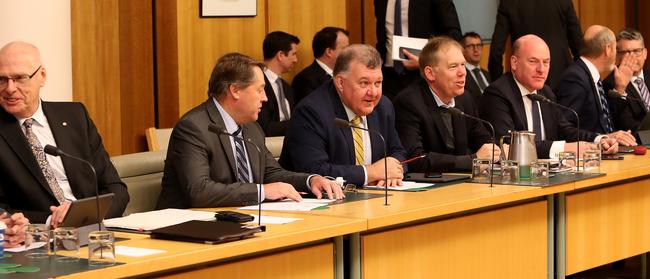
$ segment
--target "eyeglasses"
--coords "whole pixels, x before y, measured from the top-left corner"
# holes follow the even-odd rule
[[[8,86],[9,80],[13,80],[16,83],[22,85],[26,84],[27,82],[31,80],[42,67],[42,65],[41,65],[30,75],[18,75],[11,77],[4,76],[0,76],[0,88],[4,89]]]
[[[617,54],[620,55],[624,55],[629,53],[630,54],[634,56],[638,56],[641,55],[644,49],[645,48],[636,48],[638,49],[624,50],[617,50]]]
[[[483,44],[468,44],[470,45],[465,45],[464,48],[469,49],[471,48],[480,49],[483,47]]]

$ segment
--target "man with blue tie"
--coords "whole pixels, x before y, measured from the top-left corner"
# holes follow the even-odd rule
[[[348,182],[359,186],[369,184],[396,186],[402,184],[403,168],[399,161],[405,160],[405,152],[395,129],[395,114],[392,104],[382,93],[382,82],[381,59],[378,52],[369,45],[350,45],[339,54],[333,71],[334,77],[309,95],[298,105],[286,134],[280,161],[281,165],[290,170],[306,172],[343,178]],[[354,126],[364,128],[374,132],[369,132],[349,127],[336,127],[335,122],[336,117],[349,122]],[[384,161],[388,168],[388,182],[384,179]],[[387,157],[384,157],[384,148],[381,136],[385,139]]]
[[[616,42],[614,34],[609,28],[603,26],[595,25],[586,29],[583,38],[583,47],[580,58],[565,70],[555,90],[558,103],[576,110],[580,118],[581,128],[593,132],[601,134],[609,134],[621,144],[627,146],[636,146],[636,141],[630,131],[616,131],[605,91],[602,84],[602,78],[607,76],[613,70],[615,75],[620,75],[624,71],[630,71],[628,58],[620,68],[615,66],[616,52]],[[570,112],[565,112],[566,118],[575,125],[576,121]]]
[[[334,183],[320,176],[292,172],[282,169],[264,144],[265,138],[261,128],[255,121],[262,105],[266,100],[263,64],[255,61],[249,57],[238,53],[225,54],[218,60],[212,72],[209,83],[209,98],[204,102],[183,115],[174,128],[169,143],[162,182],[162,189],[157,204],[157,209],[176,208],[232,206],[257,204],[261,200],[275,200],[287,198],[298,201],[302,199],[297,191],[310,192],[320,198],[323,192],[327,193],[328,198],[343,198],[342,190]]]
[[[462,43],[463,49],[462,53],[466,61],[465,67],[467,71],[465,89],[473,98],[477,104],[486,87],[488,86],[491,81],[490,75],[487,70],[480,67],[480,63],[482,56],[483,45],[482,40],[479,34],[475,32],[468,32],[463,35]]]

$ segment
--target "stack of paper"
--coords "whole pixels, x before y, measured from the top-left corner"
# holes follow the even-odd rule
[[[169,209],[159,210],[140,213],[136,213],[123,217],[104,220],[104,226],[111,228],[118,228],[141,231],[149,231],[160,228],[182,223],[187,221],[196,220],[215,220],[215,213],[207,211],[200,211],[180,209],[173,209]]]
[[[408,181],[403,181],[403,186],[388,187],[388,190],[395,191],[412,191],[416,190],[431,187],[435,185],[432,183]],[[376,186],[372,185],[374,186],[366,186],[363,188],[374,189],[385,189],[385,186]]]

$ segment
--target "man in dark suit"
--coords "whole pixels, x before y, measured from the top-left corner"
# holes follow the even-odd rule
[[[650,127],[650,123],[643,123],[650,106],[650,94],[648,89],[650,86],[650,74],[642,69],[647,57],[647,50],[644,45],[644,40],[642,34],[636,30],[629,28],[620,31],[617,35],[617,64],[621,65],[626,54],[633,61],[630,65],[632,74],[631,78],[610,74],[605,80],[603,85],[606,92],[612,92],[621,98],[613,98],[609,99],[613,117],[614,126],[622,130],[631,130],[640,144],[640,139],[637,132],[642,126]],[[622,82],[629,80],[627,84]]]
[[[507,74],[492,83],[485,91],[481,99],[480,114],[482,118],[492,123],[497,137],[507,135],[509,130],[516,131],[526,130],[535,132],[537,153],[538,158],[556,158],[557,153],[563,151],[577,151],[577,141],[581,140],[580,145],[580,154],[589,149],[597,149],[596,143],[601,142],[607,153],[616,152],[618,145],[614,139],[605,138],[595,133],[583,130],[577,135],[576,127],[566,120],[564,114],[560,113],[557,107],[545,102],[540,102],[530,98],[529,95],[539,94],[555,102],[555,96],[550,87],[544,83],[548,74],[551,60],[549,48],[543,40],[535,35],[527,35],[519,38],[513,45],[513,54],[510,59],[512,74]]]
[[[433,36],[446,35],[456,40],[460,41],[462,35],[459,21],[453,0],[375,0],[374,5],[376,20],[376,29],[377,43],[376,47],[379,52],[384,63],[382,70],[383,74],[383,94],[392,99],[399,92],[419,76],[418,57],[407,51],[403,51],[408,60],[403,61],[393,61],[392,45],[393,35],[427,39]]]
[[[297,46],[300,41],[296,36],[280,31],[268,33],[263,42],[263,48],[264,62],[266,66],[264,70],[265,82],[266,85],[264,89],[266,93],[268,101],[264,103],[260,112],[258,120],[266,136],[284,136],[290,118],[294,107],[294,97],[292,88],[285,80],[281,78],[281,75],[290,71],[297,61]]]
[[[572,0],[501,0],[498,8],[496,22],[492,37],[489,58],[488,69],[494,81],[504,73],[502,65],[506,42],[509,36],[512,42],[527,34],[533,34],[542,38],[550,47],[552,64],[547,81],[552,87],[558,82],[564,69],[570,65],[572,60],[571,55],[576,56],[580,53],[581,33],[580,25],[573,6]]]
[[[602,85],[601,78],[608,75],[614,68],[614,75],[631,77],[631,61],[629,57],[623,60],[620,69],[614,65],[616,57],[616,42],[614,34],[611,30],[603,26],[593,25],[585,31],[581,57],[565,71],[555,90],[558,103],[576,110],[580,118],[581,128],[593,132],[601,134],[608,134],[622,145],[631,146],[636,145],[636,141],[630,131],[617,131],[612,120],[612,113],[609,109],[607,95]],[[576,126],[576,121],[570,112],[564,112],[566,118]]]
[[[46,84],[46,69],[42,64],[38,49],[33,45],[23,42],[12,42],[0,49],[0,122],[0,176],[0,207],[11,212],[21,212],[35,223],[44,223],[52,213],[52,225],[56,226],[63,220],[72,200],[95,196],[95,186],[99,187],[99,194],[114,193],[115,196],[106,217],[120,217],[130,199],[125,184],[121,181],[104,148],[99,134],[83,105],[79,103],[61,102],[45,102],[40,99],[40,88]],[[46,155],[42,148],[47,145],[57,146],[68,153],[90,162],[96,171],[96,177],[88,166],[77,160]]]
[[[384,185],[384,160],[388,165],[388,186],[402,185],[403,169],[400,163],[406,157],[395,129],[393,106],[387,98],[382,96],[381,82],[382,78],[381,68],[381,60],[377,51],[369,45],[350,45],[339,54],[333,72],[334,78],[305,98],[297,108],[286,135],[280,160],[281,165],[288,169],[315,173],[336,177],[342,177],[348,182],[359,186],[369,184]],[[335,118],[349,121],[355,126],[378,132],[369,132],[347,127],[336,127]],[[384,136],[387,148],[385,159],[383,143],[378,133]]]
[[[415,161],[409,164],[409,171],[422,172],[437,172],[466,171],[471,170],[473,158],[498,160],[501,150],[495,146],[495,153],[492,157],[491,135],[487,131],[481,122],[458,115],[452,115],[447,111],[447,107],[452,107],[474,116],[478,114],[471,95],[465,94],[465,60],[462,53],[462,47],[458,42],[446,37],[438,37],[430,40],[420,54],[421,74],[423,78],[409,86],[398,95],[395,100],[396,120],[396,127],[409,158],[427,154],[424,159]]]
[[[483,45],[482,40],[479,34],[475,32],[468,32],[463,35],[462,43],[463,47],[463,55],[466,61],[465,65],[467,72],[465,84],[465,90],[469,92],[477,104],[479,99],[491,81],[489,73],[484,69],[480,68],[480,63],[482,55],[482,51]]]
[[[348,31],[344,29],[336,27],[325,27],[316,33],[312,42],[312,48],[315,59],[312,64],[305,68],[294,77],[292,84],[296,104],[313,91],[324,83],[332,78],[332,73],[337,56],[343,48],[349,45]]]
[[[263,91],[264,85],[263,65],[242,54],[232,53],[220,58],[214,68],[209,83],[209,99],[184,115],[175,126],[171,136],[165,166],[161,192],[157,204],[157,209],[175,208],[233,206],[258,204],[260,194],[263,200],[275,200],[288,198],[299,201],[301,197],[297,191],[312,192],[320,199],[322,192],[326,192],[329,198],[343,198],[342,189],[321,176],[290,172],[281,168],[264,144],[265,137],[260,127],[255,121],[266,97]]]

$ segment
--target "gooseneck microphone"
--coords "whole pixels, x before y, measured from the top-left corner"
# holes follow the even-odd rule
[[[490,128],[492,133],[492,137],[493,141],[491,161],[490,168],[490,187],[493,187],[494,165],[494,159],[496,140],[495,135],[495,131],[493,126],[490,122],[466,113],[454,107],[446,107],[446,110],[450,113],[454,115],[461,116],[473,119],[483,123],[486,123]]]
[[[63,151],[57,147],[48,144],[44,148],[44,153],[57,157],[59,156],[73,159],[82,162],[88,166],[92,171],[95,183],[96,201],[96,208],[97,218],[98,230],[100,231],[102,230],[101,225],[100,209],[99,202],[99,194],[96,171],[90,162],[81,158],[71,155]]]
[[[560,104],[552,101],[543,95],[537,93],[535,94],[531,94],[527,95],[530,99],[535,100],[541,102],[545,102],[570,111],[575,115],[577,122],[576,133],[576,137],[577,141],[576,146],[577,151],[576,152],[576,162],[578,162],[580,157],[580,148],[579,150],[580,144],[579,145],[580,139],[580,121],[579,116],[576,111],[570,108]],[[580,168],[579,164],[576,163],[576,171],[579,172]]]
[[[383,151],[384,159],[384,175],[385,181],[384,179],[385,185],[385,206],[389,205],[388,202],[388,189],[387,160],[386,162],[387,156],[387,147],[385,139],[381,133],[377,131],[357,126],[345,120],[338,118],[334,118],[334,124],[338,127],[345,128],[349,127],[350,128],[363,130],[372,133],[379,135],[382,141],[384,149]]]
[[[259,163],[258,178],[262,179],[262,163],[264,159],[263,154],[259,146],[247,138],[244,138],[242,133],[242,140],[247,143],[253,146],[257,150],[259,158]],[[208,129],[209,131],[218,135],[225,135],[231,137],[235,140],[235,136],[227,132],[227,131],[224,127],[218,126],[214,124],[209,124]],[[261,186],[258,190],[258,226],[262,227],[261,226],[261,219],[262,217],[261,212],[262,208],[262,204],[261,195],[262,190]],[[259,185],[263,184],[261,180]]]

